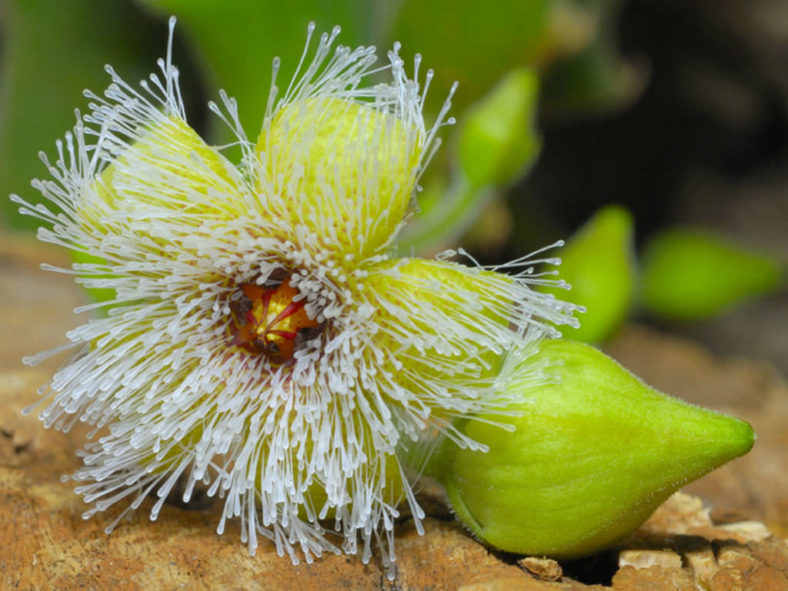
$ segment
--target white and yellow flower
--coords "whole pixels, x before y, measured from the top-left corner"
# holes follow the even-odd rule
[[[235,132],[244,157],[237,166],[202,140],[186,123],[176,69],[168,57],[151,83],[135,90],[110,70],[112,84],[58,146],[58,160],[48,166],[53,179],[34,183],[54,208],[22,202],[23,210],[47,222],[38,237],[91,257],[69,269],[85,287],[114,289],[114,298],[85,308],[105,306],[106,317],[92,318],[68,335],[76,353],[50,383],[41,420],[64,431],[79,420],[98,427],[84,450],[83,466],[73,475],[92,515],[124,499],[133,510],[150,494],[158,498],[150,512],[154,519],[177,482],[186,502],[197,485],[225,500],[218,531],[229,518],[241,517],[245,539],[253,553],[259,535],[272,539],[280,552],[309,559],[328,550],[370,555],[372,541],[382,544],[384,563],[393,560],[393,527],[400,503],[408,502],[418,523],[421,514],[397,453],[427,433],[444,433],[460,446],[479,446],[455,428],[456,420],[506,407],[506,393],[494,387],[505,353],[553,332],[549,324],[571,322],[572,307],[529,289],[530,263],[522,259],[506,267],[511,274],[448,261],[391,257],[389,248],[408,214],[420,174],[438,144],[435,138],[449,107],[448,98],[433,126],[425,126],[422,111],[426,92],[416,71],[409,79],[395,45],[384,67],[376,66],[375,48],[332,48],[338,30],[321,37],[312,58],[281,95],[273,86],[260,137],[250,142],[242,131],[234,101],[222,95],[222,107],[210,105]],[[366,79],[386,75],[390,81],[366,86]]]

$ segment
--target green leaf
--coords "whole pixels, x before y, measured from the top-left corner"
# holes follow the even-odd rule
[[[516,67],[534,65],[541,54],[543,41],[549,19],[550,2],[546,0],[503,0],[491,6],[482,2],[438,0],[427,2],[416,0],[402,0],[388,39],[401,41],[405,52],[419,52],[425,56],[425,66],[435,70],[435,77],[431,85],[437,95],[445,94],[454,82],[458,81],[461,89],[454,101],[459,108],[480,98],[506,72]]]
[[[613,205],[599,210],[568,242],[558,253],[562,261],[559,271],[559,276],[573,287],[568,291],[556,288],[544,289],[559,298],[586,307],[586,312],[579,317],[580,328],[568,326],[561,327],[562,333],[568,338],[589,343],[598,343],[608,338],[625,320],[633,302],[636,288],[637,276],[634,254],[632,217],[624,207]]]
[[[779,262],[772,258],[745,249],[720,237],[688,229],[672,229],[657,235],[647,244],[642,258],[641,299],[644,309],[653,314],[675,321],[689,321],[705,319],[716,315],[747,298],[771,292],[779,286],[784,272]]]
[[[520,401],[506,409],[519,415],[509,418],[492,415],[469,420],[460,430],[469,437],[489,447],[487,452],[462,449],[447,443],[437,459],[429,466],[446,487],[452,506],[463,523],[484,542],[504,551],[572,559],[600,550],[635,530],[673,491],[730,460],[748,452],[754,441],[753,429],[743,421],[691,405],[651,389],[611,359],[587,345],[564,340],[544,342],[537,356],[524,360],[521,375],[528,376],[531,363],[552,363],[559,379],[540,388],[527,378],[507,382]],[[489,422],[508,422],[515,430],[507,431]]]
[[[146,20],[129,3],[100,0],[71,0],[67,2],[39,0],[12,0],[6,3],[0,108],[0,190],[3,218],[12,227],[32,229],[39,224],[34,218],[20,215],[6,196],[13,192],[35,201],[35,191],[29,187],[31,179],[46,174],[37,154],[41,150],[53,155],[55,141],[74,125],[74,108],[86,111],[87,101],[81,94],[86,87],[99,94],[110,82],[103,66],[110,62],[119,73],[131,80],[140,79],[153,69],[156,57],[162,54],[166,47],[150,44],[147,37],[152,23]]]

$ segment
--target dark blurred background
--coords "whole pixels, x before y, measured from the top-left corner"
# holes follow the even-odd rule
[[[618,43],[625,57],[648,76],[640,93],[627,104],[600,114],[575,112],[573,117],[551,117],[548,103],[541,123],[545,134],[545,148],[529,182],[556,220],[578,225],[603,203],[613,201],[628,205],[636,216],[641,238],[657,227],[675,220],[720,224],[736,203],[746,201],[743,184],[752,181],[753,187],[774,183],[771,214],[764,203],[729,216],[751,219],[765,214],[786,229],[788,211],[780,180],[786,164],[786,110],[788,106],[788,11],[786,3],[766,0],[687,3],[669,0],[631,0],[622,3],[618,25]],[[766,237],[754,228],[749,238],[765,245],[778,236]],[[551,91],[561,92],[548,72],[545,84],[548,102]],[[742,218],[739,229],[744,232],[747,221]],[[573,174],[560,174],[570,168]]]

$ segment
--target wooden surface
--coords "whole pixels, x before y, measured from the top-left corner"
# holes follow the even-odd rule
[[[291,589],[328,591],[332,589],[556,589],[677,590],[788,589],[788,410],[788,390],[776,369],[754,360],[726,360],[713,357],[695,344],[635,326],[626,328],[608,351],[655,386],[689,400],[737,414],[753,424],[759,438],[751,453],[686,488],[686,493],[673,496],[637,533],[618,547],[577,563],[559,564],[553,561],[492,553],[473,540],[438,503],[430,503],[425,536],[418,536],[407,519],[399,527],[397,580],[389,582],[374,559],[366,566],[353,556],[327,556],[315,563],[295,567],[264,543],[253,558],[240,542],[237,524],[220,537],[214,533],[217,516],[211,505],[194,511],[168,505],[154,524],[148,519],[146,505],[108,536],[102,531],[116,513],[82,521],[83,503],[59,477],[74,470],[83,433],[64,434],[43,429],[35,417],[23,417],[18,411],[36,400],[35,392],[57,366],[57,359],[35,369],[22,366],[21,357],[61,343],[65,332],[80,322],[70,311],[80,303],[80,295],[68,277],[38,271],[39,261],[62,262],[62,255],[27,239],[0,236],[0,316],[2,335],[0,353],[0,589]]]

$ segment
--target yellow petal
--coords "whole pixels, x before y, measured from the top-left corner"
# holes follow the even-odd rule
[[[239,192],[238,176],[231,164],[213,148],[207,145],[185,121],[175,115],[151,124],[147,129],[137,131],[139,139],[130,145],[97,176],[78,204],[77,213],[88,225],[101,229],[114,222],[126,224],[130,221],[177,219],[190,225],[197,225],[201,219],[231,219],[242,212],[243,200],[234,198]]]
[[[512,278],[502,274],[452,263],[413,259],[379,264],[364,283],[364,296],[376,310],[370,321],[380,328],[375,340],[386,375],[379,381],[389,381],[388,396],[393,404],[408,407],[425,420],[429,417],[447,428],[453,416],[460,416],[488,403],[485,399],[500,368],[504,351],[519,337],[514,327],[518,326],[517,286]]]
[[[260,167],[258,191],[270,214],[281,222],[280,237],[299,244],[304,240],[310,240],[309,248],[334,254],[366,256],[375,252],[392,238],[405,215],[414,186],[424,138],[418,126],[408,126],[396,116],[359,102],[330,97],[308,99],[288,104],[279,110],[263,129],[257,144]]]

